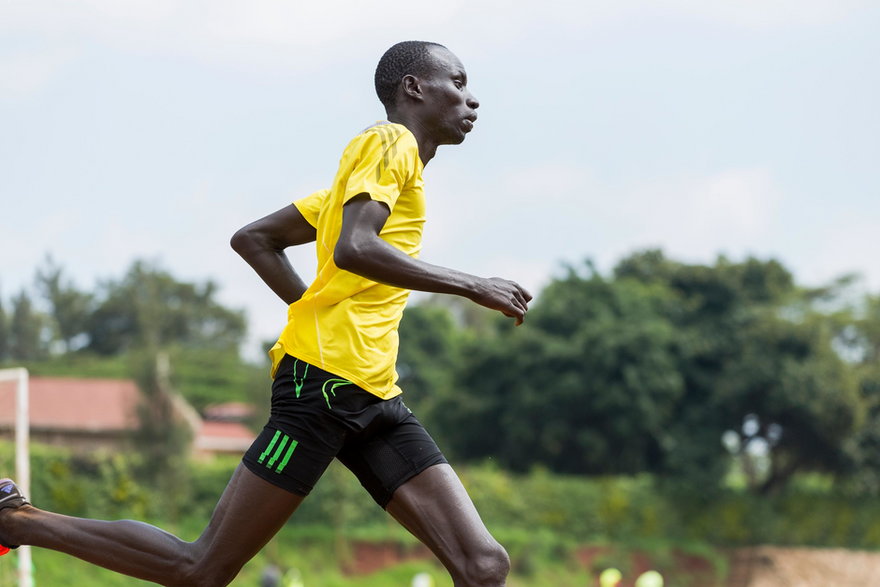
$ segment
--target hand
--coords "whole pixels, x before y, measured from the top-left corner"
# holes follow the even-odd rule
[[[499,311],[506,316],[517,319],[514,325],[518,326],[523,323],[528,307],[528,302],[532,299],[532,295],[516,282],[500,278],[482,278],[477,285],[477,290],[471,299],[482,306]]]

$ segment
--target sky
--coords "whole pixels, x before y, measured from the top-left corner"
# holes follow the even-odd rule
[[[287,310],[227,244],[236,229],[330,183],[345,144],[360,130],[385,116],[371,84],[376,62],[387,47],[400,40],[432,40],[448,46],[466,66],[471,90],[481,103],[477,126],[462,145],[441,147],[425,171],[428,212],[422,259],[475,274],[512,278],[536,293],[565,267],[591,260],[604,272],[629,253],[660,247],[671,259],[710,264],[720,255],[780,260],[805,285],[822,285],[844,274],[859,273],[864,291],[880,292],[880,263],[876,254],[880,219],[880,3],[863,0],[592,0],[403,2],[391,0],[256,1],[118,0],[0,0],[0,297],[5,303],[22,288],[32,289],[35,273],[49,254],[76,286],[90,291],[102,280],[120,278],[135,259],[153,261],[182,281],[216,281],[222,304],[246,310],[253,343],[278,336]],[[307,278],[314,274],[314,249],[289,249],[291,260]]]

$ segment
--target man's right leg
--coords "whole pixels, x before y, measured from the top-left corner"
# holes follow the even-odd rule
[[[250,472],[245,466],[239,465],[226,488],[205,530],[195,542],[186,542],[158,528],[136,521],[103,521],[75,518],[44,511],[28,505],[15,509],[0,510],[0,542],[7,544],[26,544],[60,551],[120,573],[168,586],[227,586],[242,568],[282,527],[304,498],[273,485]]]

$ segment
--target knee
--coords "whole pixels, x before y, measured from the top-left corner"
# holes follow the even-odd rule
[[[465,571],[465,580],[463,585],[477,587],[499,587],[504,585],[510,570],[510,559],[505,549],[495,541],[467,560]]]

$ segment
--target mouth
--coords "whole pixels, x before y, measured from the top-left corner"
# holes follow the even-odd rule
[[[462,122],[462,125],[466,132],[470,132],[474,127],[475,122],[477,118],[476,114],[472,114],[464,118]]]

